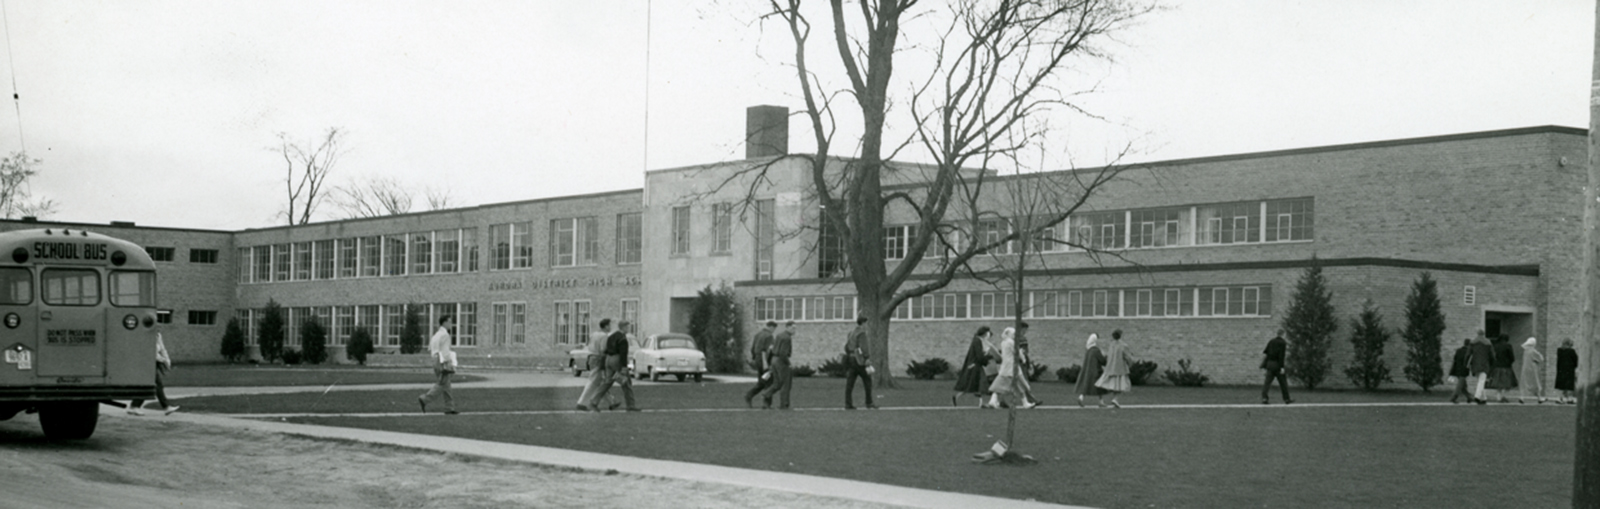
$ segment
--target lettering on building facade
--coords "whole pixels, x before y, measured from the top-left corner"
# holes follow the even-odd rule
[[[519,290],[524,288],[539,289],[626,286],[638,286],[642,283],[639,276],[625,276],[623,277],[604,277],[582,278],[550,279],[537,280],[525,284],[522,280],[511,280],[491,281],[488,286],[488,291],[502,291]]]

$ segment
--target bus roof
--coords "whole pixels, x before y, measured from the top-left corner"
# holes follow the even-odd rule
[[[98,266],[132,269],[155,269],[154,262],[142,247],[132,242],[80,229],[60,228],[0,232],[0,265],[25,265],[48,264]]]

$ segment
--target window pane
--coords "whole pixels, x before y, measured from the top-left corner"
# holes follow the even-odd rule
[[[33,296],[32,283],[32,274],[30,270],[23,268],[0,268],[0,305],[24,305],[32,303]]]
[[[99,274],[91,269],[45,269],[41,275],[42,296],[45,304],[65,306],[92,306],[100,303]]]
[[[110,292],[113,305],[123,307],[156,307],[156,274],[152,272],[135,272],[117,271],[110,274]]]

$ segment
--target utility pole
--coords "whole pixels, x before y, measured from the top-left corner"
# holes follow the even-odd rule
[[[1588,153],[1587,184],[1585,188],[1583,278],[1584,305],[1579,338],[1580,370],[1577,389],[1578,403],[1576,425],[1574,482],[1572,508],[1600,508],[1600,333],[1600,274],[1600,213],[1600,152],[1600,105],[1600,24],[1597,24],[1592,67]],[[1596,20],[1600,22],[1600,3],[1596,4]]]

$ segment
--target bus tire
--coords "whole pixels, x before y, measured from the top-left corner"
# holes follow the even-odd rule
[[[42,430],[48,438],[59,440],[83,440],[89,438],[95,430],[99,413],[98,402],[90,401],[72,401],[47,404],[40,407],[39,418]]]

